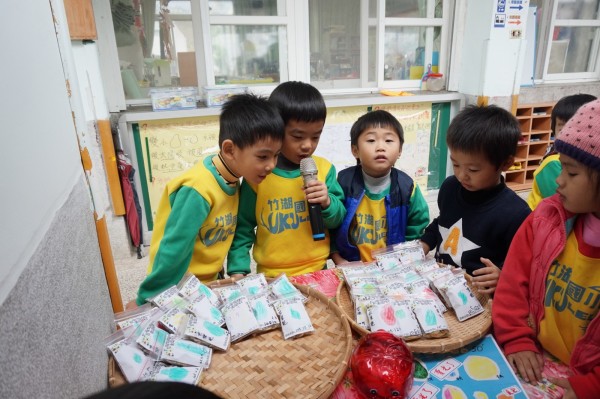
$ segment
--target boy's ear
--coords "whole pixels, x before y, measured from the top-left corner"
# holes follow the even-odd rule
[[[502,163],[500,167],[501,171],[504,172],[508,170],[514,163],[515,161],[515,157],[513,156],[509,156],[509,158]]]
[[[235,151],[237,147],[235,145],[231,139],[227,139],[222,142],[220,150],[222,155],[225,159],[232,159],[235,155]]]
[[[358,147],[357,145],[351,145],[351,151],[353,156],[357,159],[359,158],[359,154]]]

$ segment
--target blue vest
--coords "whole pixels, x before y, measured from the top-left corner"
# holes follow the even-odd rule
[[[365,194],[365,185],[360,165],[341,170],[338,175],[338,181],[344,193],[344,203],[347,213],[340,227],[334,231],[336,247],[342,257],[349,261],[360,261],[360,255],[357,247],[349,241],[349,230],[356,213],[359,204]],[[393,167],[390,176],[391,181],[390,190],[384,199],[387,223],[387,230],[386,245],[393,245],[405,241],[406,228],[408,221],[409,205],[414,186],[413,180],[405,173]]]

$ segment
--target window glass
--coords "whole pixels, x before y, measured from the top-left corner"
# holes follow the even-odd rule
[[[590,58],[593,48],[594,39],[600,34],[598,27],[555,27],[552,39],[548,68],[548,73],[561,73],[590,72],[594,71],[594,63]]]
[[[310,38],[310,71],[311,81],[339,80],[360,78],[360,13],[356,11],[360,9],[360,0],[330,0],[326,1],[316,0],[309,0]]]
[[[157,1],[125,0],[111,0],[111,6],[116,42],[125,94],[127,99],[141,99],[149,97],[148,93],[149,89],[154,87],[177,86],[181,84],[180,73],[180,62],[187,63],[193,60],[194,44],[191,17],[191,9],[189,1]],[[196,82],[195,61],[193,71],[189,75]]]
[[[557,6],[556,19],[597,19],[598,12],[599,0],[559,0]]]
[[[427,29],[433,29],[434,35],[434,50],[431,56],[432,62],[432,71],[437,73],[439,61],[440,28],[414,27],[386,27],[385,33],[384,74],[384,80],[420,79],[425,71],[425,38]]]
[[[213,56],[213,64],[216,84],[271,84],[280,82],[281,67],[287,69],[287,58],[284,50],[287,46],[286,31],[284,27],[271,26],[223,25],[211,25],[211,40]]]
[[[212,1],[209,1],[210,16],[229,16],[233,15],[238,16],[273,16],[282,15],[277,13],[277,0],[216,0]]]
[[[386,0],[385,5],[386,9],[385,14],[386,17],[401,18],[429,18],[433,17],[438,18],[442,18],[442,12],[443,0]],[[434,15],[427,15],[427,10],[428,2],[435,2],[434,7]]]

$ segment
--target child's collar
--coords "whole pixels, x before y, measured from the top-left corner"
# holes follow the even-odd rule
[[[212,158],[212,162],[220,176],[225,180],[228,185],[232,186],[238,183],[240,176],[236,175],[227,165],[224,160],[220,152]]]

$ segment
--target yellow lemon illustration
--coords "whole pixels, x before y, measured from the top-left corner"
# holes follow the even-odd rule
[[[445,385],[442,390],[442,398],[445,399],[468,399],[467,395],[459,388],[455,386],[449,385]]]
[[[474,399],[489,399],[487,394],[483,392],[479,391],[477,391],[473,393],[473,395]]]
[[[463,365],[466,372],[471,379],[479,381],[484,380],[493,380],[498,379],[500,372],[499,368],[496,362],[491,359],[487,357],[479,356],[470,356],[465,359]]]

